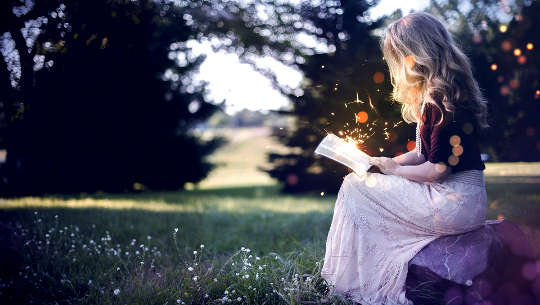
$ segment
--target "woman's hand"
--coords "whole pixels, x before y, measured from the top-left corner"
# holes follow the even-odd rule
[[[383,157],[370,157],[369,162],[370,164],[375,166],[379,168],[382,173],[386,174],[391,175],[395,174],[396,171],[400,166],[401,165],[391,158]]]

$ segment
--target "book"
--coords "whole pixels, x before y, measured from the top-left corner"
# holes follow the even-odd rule
[[[333,134],[328,134],[320,143],[315,150],[315,153],[326,157],[338,162],[350,168],[358,174],[364,174],[371,166],[369,163],[369,155],[357,148],[355,144],[348,142],[341,138]]]

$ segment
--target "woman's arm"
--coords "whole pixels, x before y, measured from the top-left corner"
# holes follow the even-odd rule
[[[370,158],[370,163],[378,167],[382,173],[400,176],[410,180],[421,182],[438,182],[443,180],[451,173],[451,169],[442,163],[438,164],[432,163],[428,161],[418,165],[401,165],[391,158]]]
[[[410,180],[421,182],[439,182],[445,179],[451,172],[450,168],[444,164],[437,164],[427,161],[423,163],[418,165],[404,166],[399,166],[393,171],[393,175],[401,176]]]
[[[392,158],[396,162],[401,165],[416,165],[424,163],[426,161],[424,155],[422,154],[421,153],[419,157],[416,149],[413,150],[408,152]]]

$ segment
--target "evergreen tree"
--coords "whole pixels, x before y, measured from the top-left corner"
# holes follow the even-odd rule
[[[538,53],[539,43],[536,31],[540,26],[540,3],[536,1],[524,2],[518,1],[512,4],[504,4],[499,1],[485,0],[467,1],[469,6],[465,8],[455,1],[433,1],[428,11],[442,18],[452,25],[451,30],[461,43],[466,53],[470,57],[477,80],[489,104],[489,122],[491,126],[482,141],[484,152],[488,153],[491,161],[540,161],[540,122],[538,118],[540,111],[540,80],[540,57]],[[510,15],[508,23],[500,20]]]
[[[372,155],[392,156],[406,151],[408,143],[410,150],[414,134],[413,127],[408,126],[401,121],[399,105],[394,104],[390,97],[391,88],[388,71],[382,56],[378,38],[373,32],[381,26],[385,20],[371,21],[366,18],[366,12],[370,6],[367,1],[329,1],[316,5],[304,2],[299,13],[305,24],[310,24],[313,29],[312,34],[321,42],[328,46],[328,52],[305,56],[305,62],[298,65],[304,75],[303,96],[290,95],[293,105],[293,111],[282,113],[295,116],[296,122],[292,130],[277,130],[276,134],[280,141],[291,148],[291,154],[269,154],[269,159],[272,163],[272,168],[267,169],[268,173],[284,183],[284,191],[297,191],[313,190],[336,192],[348,169],[330,160],[312,154],[318,144],[327,133],[333,133],[345,138],[350,137],[355,140],[360,148]]]

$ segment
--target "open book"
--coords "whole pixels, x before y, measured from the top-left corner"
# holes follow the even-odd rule
[[[314,153],[322,155],[338,162],[350,168],[359,174],[365,173],[371,166],[369,163],[369,155],[357,148],[355,144],[347,142],[341,138],[333,134],[328,134],[321,142],[316,149]]]

